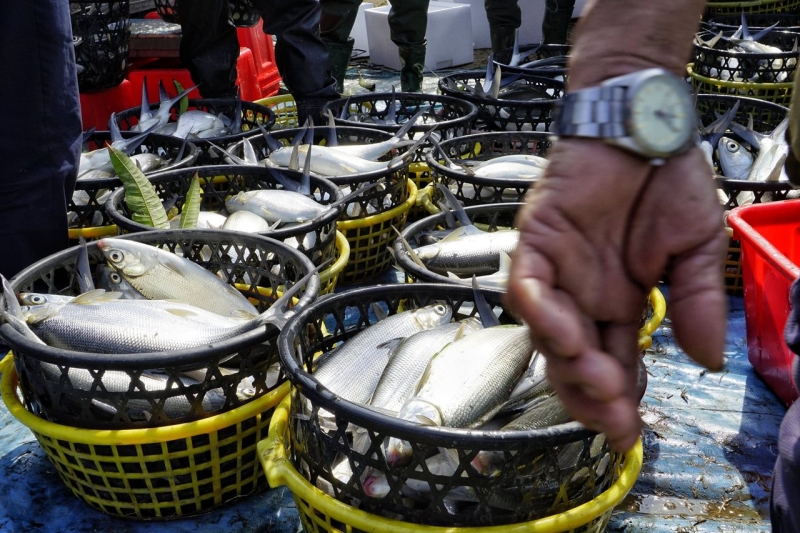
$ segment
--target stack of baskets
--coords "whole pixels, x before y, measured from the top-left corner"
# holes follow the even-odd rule
[[[100,511],[116,516],[146,519],[171,519],[204,512],[230,500],[258,491],[265,486],[256,453],[256,443],[266,437],[271,412],[289,389],[277,364],[277,331],[273,326],[259,328],[203,348],[139,354],[100,354],[66,350],[35,343],[5,323],[0,329],[1,339],[11,347],[14,356],[3,361],[2,395],[11,413],[32,431],[68,488],[79,498]],[[309,260],[285,244],[255,235],[206,230],[174,230],[151,232],[122,237],[175,252],[213,272],[221,272],[263,312],[283,289],[314,269]],[[28,267],[11,280],[13,292],[34,291],[70,296],[78,294],[77,247],[60,252]],[[301,310],[315,299],[319,285],[315,276],[297,296],[295,308]],[[93,269],[104,260],[96,244],[88,244],[89,261]],[[147,384],[161,379],[167,386],[157,389]],[[192,371],[192,381],[183,377]]]
[[[71,22],[76,61],[79,67],[78,84],[81,91],[98,91],[115,87],[123,81],[128,62],[130,39],[130,12],[128,0],[78,0],[70,2]]]

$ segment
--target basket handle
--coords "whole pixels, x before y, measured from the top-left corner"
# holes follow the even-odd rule
[[[653,314],[640,330],[639,333],[640,337],[649,337],[656,331],[663,321],[666,313],[666,302],[664,296],[657,288],[653,288],[650,293],[649,300],[653,308]]]
[[[5,374],[13,365],[13,355],[10,350],[1,361],[0,359],[0,374]]]
[[[287,457],[284,437],[287,433],[289,416],[289,407],[291,403],[291,392],[283,400],[275,409],[271,419],[267,438],[257,443],[257,452],[270,487],[275,488],[287,485],[286,473],[292,467]]]

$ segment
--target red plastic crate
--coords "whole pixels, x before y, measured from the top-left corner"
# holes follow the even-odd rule
[[[792,366],[795,356],[783,341],[784,328],[791,308],[789,286],[800,274],[800,199],[752,205],[732,210],[727,219],[734,232],[734,238],[740,239],[742,247],[742,266],[748,357],[754,368],[778,396],[789,406],[798,398],[798,392],[792,378]]]
[[[83,129],[85,131],[93,127],[100,131],[108,131],[108,122],[112,112],[118,112],[139,105],[139,99],[135,98],[131,82],[126,79],[119,85],[113,88],[101,91],[80,93],[80,101]]]
[[[259,20],[254,26],[237,28],[237,36],[241,47],[247,47],[252,51],[255,66],[257,73],[258,83],[263,97],[275,95],[279,89],[281,78],[277,68],[272,37],[263,32],[263,20]]]

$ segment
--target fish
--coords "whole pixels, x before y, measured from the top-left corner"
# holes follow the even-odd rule
[[[180,116],[177,122],[177,129],[172,136],[184,139],[191,135],[195,135],[202,139],[201,134],[205,132],[211,132],[210,137],[219,136],[219,133],[225,128],[225,124],[219,116],[200,110],[190,110]]]
[[[241,231],[249,233],[263,233],[271,230],[272,228],[268,222],[264,218],[249,211],[243,210],[235,212],[228,216],[221,228],[236,231]],[[279,220],[276,224],[280,224]]]
[[[718,146],[719,161],[724,176],[731,179],[745,179],[753,165],[754,160],[753,155],[749,153],[743,145],[730,137],[724,136],[719,139]]]
[[[169,164],[169,161],[153,153],[139,153],[131,156],[130,158],[144,174],[146,174],[162,168]]]
[[[420,381],[418,389],[413,397],[406,401],[398,415],[400,419],[427,426],[462,428],[476,427],[486,422],[500,410],[508,400],[513,387],[528,365],[533,352],[529,329],[525,326],[510,325],[492,327],[473,332],[469,336],[450,343],[432,359]],[[384,446],[384,455],[389,466],[399,466],[408,462],[413,454],[411,446],[406,442],[392,436]]]
[[[510,180],[520,179],[535,180],[540,178],[543,174],[546,167],[537,166],[539,165],[517,162],[498,162],[497,164],[485,165],[476,168],[473,172],[473,176],[493,179]]]
[[[162,249],[135,241],[111,238],[105,238],[97,241],[97,247],[103,254],[110,268],[116,271],[139,292],[148,299],[175,299],[194,305],[200,308],[226,317],[251,318],[259,314],[257,309],[238,291],[198,264]]]
[[[147,119],[138,123],[131,127],[131,131],[154,131],[158,130],[159,133],[164,133],[160,128],[164,127],[168,123],[171,113],[172,107],[198,86],[194,86],[182,92],[172,99],[166,98],[166,90],[161,91],[161,97],[158,107],[155,112],[152,112],[152,106],[148,105],[149,115]],[[108,124],[110,128],[113,121],[116,126],[116,118],[112,112],[112,117]],[[163,83],[160,82],[160,86],[163,90]]]
[[[507,288],[508,280],[510,275],[511,261],[509,254],[501,251],[499,259],[499,269],[494,273],[478,276],[473,275],[473,279],[482,287],[489,287],[503,289]],[[462,284],[470,284],[469,278],[462,278],[449,271],[447,273],[448,278],[457,283]]]
[[[714,151],[718,145],[720,139],[728,129],[739,108],[741,101],[737,100],[733,106],[721,116],[718,116],[717,119],[704,128],[700,120],[697,121],[700,139],[700,147],[703,152],[710,167],[714,168],[713,157]]]
[[[407,133],[423,114],[423,111],[419,111],[395,133],[393,137],[382,142],[350,145],[339,145],[332,148],[348,155],[374,161],[383,156],[393,149],[405,146],[412,145],[413,141],[405,138]]]
[[[96,267],[95,271],[95,275],[97,279],[97,288],[105,290],[109,292],[117,292],[121,294],[121,298],[126,299],[147,299],[138,291],[123,277],[119,273],[105,265],[101,264]]]
[[[344,343],[321,357],[317,362],[313,374],[314,378],[325,387],[345,400],[366,405],[372,396],[385,369],[392,349],[401,341],[417,332],[434,328],[450,322],[452,315],[452,308],[445,304],[434,304],[425,307],[392,315],[362,330]]]
[[[154,126],[143,131],[138,135],[127,139],[123,139],[117,123],[116,114],[112,113],[109,123],[109,128],[111,136],[111,146],[114,148],[123,152],[127,155],[131,155],[135,149],[139,147],[149,135],[158,126]],[[108,149],[104,147],[93,151],[81,153],[79,162],[78,179],[91,171],[102,171],[113,173],[114,169],[111,163]]]
[[[67,303],[73,300],[74,296],[54,294],[38,293],[20,293],[16,295],[19,302],[22,306],[32,306],[49,304],[60,304]]]
[[[389,361],[379,380],[369,404],[374,408],[390,411],[398,411],[414,391],[418,380],[422,375],[433,356],[449,343],[483,327],[479,321],[473,317],[460,322],[448,323],[433,329],[429,329],[418,332],[404,339],[389,353]]]

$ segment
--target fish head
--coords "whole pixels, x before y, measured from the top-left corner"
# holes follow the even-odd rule
[[[65,303],[54,303],[50,302],[41,305],[23,306],[21,308],[22,317],[28,325],[32,326],[40,323],[57,313],[59,309],[65,305]]]
[[[233,213],[245,209],[245,205],[250,197],[247,192],[241,191],[233,196],[227,198],[225,202],[225,206],[229,213]]]
[[[434,304],[412,311],[415,319],[422,329],[432,329],[450,322],[452,315],[452,309],[449,305],[443,304]]]
[[[375,498],[383,498],[390,492],[390,487],[384,474],[371,468],[370,471],[362,483],[364,491],[366,495]]]
[[[101,239],[97,244],[98,249],[100,249],[109,265],[109,266],[126,277],[135,277],[143,275],[158,263],[155,253],[155,249],[147,245],[130,241],[125,241],[118,239]]]
[[[72,297],[59,295],[38,293],[19,293],[17,297],[21,305],[26,306],[36,306],[48,304],[56,304],[65,303],[72,300]]]
[[[753,156],[745,148],[742,144],[731,138],[723,136],[719,141],[718,146],[719,159],[724,175],[729,178],[738,179],[743,179],[746,175],[753,162]]]
[[[398,418],[417,424],[427,426],[442,426],[443,422],[441,413],[437,407],[429,402],[416,397],[413,397],[405,402],[398,414]],[[390,437],[384,446],[384,454],[387,464],[392,467],[404,465],[411,461],[413,454],[413,447],[409,442],[395,437]]]
[[[474,470],[482,476],[491,477],[495,477],[500,474],[505,463],[505,458],[503,452],[491,451],[480,451],[470,463]]]
[[[98,265],[96,273],[97,277],[97,287],[110,291],[122,293],[124,299],[141,299],[144,297],[121,275],[115,270],[104,265]]]

